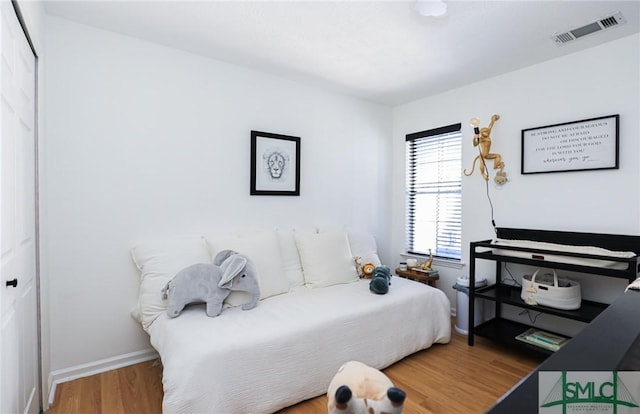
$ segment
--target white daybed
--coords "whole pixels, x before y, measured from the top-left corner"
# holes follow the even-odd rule
[[[443,291],[409,280],[393,277],[390,291],[385,295],[375,295],[368,290],[368,280],[358,280],[352,256],[357,255],[374,262],[378,261],[373,238],[365,234],[334,230],[316,233],[269,232],[251,236],[201,239],[195,238],[139,243],[133,250],[133,257],[141,272],[140,302],[136,316],[150,336],[152,345],[159,353],[163,362],[164,413],[268,413],[325,393],[332,377],[343,362],[355,359],[380,369],[435,343],[447,343],[450,338],[450,304]],[[252,258],[259,272],[262,298],[256,308],[246,311],[237,306],[228,306],[218,317],[208,318],[200,304],[186,308],[179,317],[172,319],[167,317],[160,295],[161,286],[185,265],[210,260],[211,254],[222,248],[232,248]],[[241,303],[242,299],[229,297],[231,305]]]

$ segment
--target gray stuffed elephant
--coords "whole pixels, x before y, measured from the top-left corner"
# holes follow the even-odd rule
[[[206,303],[206,312],[209,317],[215,317],[221,313],[224,300],[233,291],[246,291],[252,294],[252,301],[241,306],[243,310],[248,310],[257,306],[260,295],[259,285],[257,279],[257,271],[254,264],[249,258],[231,250],[224,250],[216,255],[212,264],[201,263],[192,265],[178,272],[174,278],[166,284],[162,291],[163,299],[168,300],[167,315],[172,318],[178,316],[186,305],[192,303]]]

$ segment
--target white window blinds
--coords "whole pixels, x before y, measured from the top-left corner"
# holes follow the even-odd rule
[[[461,260],[461,176],[462,172],[461,159],[461,123],[448,126],[406,135],[407,170],[406,175],[407,216],[406,231],[407,253],[428,254],[430,248],[434,257]]]

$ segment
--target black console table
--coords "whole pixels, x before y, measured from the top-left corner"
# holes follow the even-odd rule
[[[541,365],[501,398],[487,413],[494,414],[535,413],[539,412],[538,389],[538,372],[550,371],[640,371],[640,324],[637,319],[640,312],[640,291],[633,291],[629,290],[622,295],[561,349],[546,359]]]
[[[470,261],[469,268],[470,286],[475,286],[476,260],[486,260],[495,262],[496,272],[496,283],[486,287],[477,289],[469,289],[469,321],[475,321],[475,298],[481,298],[496,303],[494,317],[476,327],[470,323],[468,335],[468,345],[473,346],[475,335],[481,335],[510,346],[524,348],[530,351],[548,355],[552,352],[545,349],[518,341],[514,338],[531,327],[502,317],[502,304],[510,305],[588,323],[598,317],[610,305],[583,299],[579,310],[568,311],[537,305],[529,305],[520,299],[520,288],[504,283],[502,279],[502,268],[504,263],[513,263],[579,272],[589,276],[606,276],[625,279],[630,283],[640,275],[640,236],[617,235],[588,233],[506,228],[497,228],[497,237],[501,239],[514,240],[524,240],[574,246],[594,246],[613,251],[633,251],[635,256],[626,258],[532,248],[525,248],[512,246],[494,245],[491,240],[487,240],[470,243]],[[603,259],[622,264],[621,268],[599,267],[589,263],[589,259]],[[563,262],[562,257],[581,260],[586,265]],[[509,254],[510,251],[520,253],[516,256]]]

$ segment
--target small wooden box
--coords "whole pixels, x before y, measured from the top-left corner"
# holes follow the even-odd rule
[[[427,284],[432,287],[436,287],[436,281],[439,280],[439,274],[437,270],[433,270],[429,272],[419,271],[411,269],[406,270],[402,270],[396,267],[395,272],[398,276],[416,281]]]

